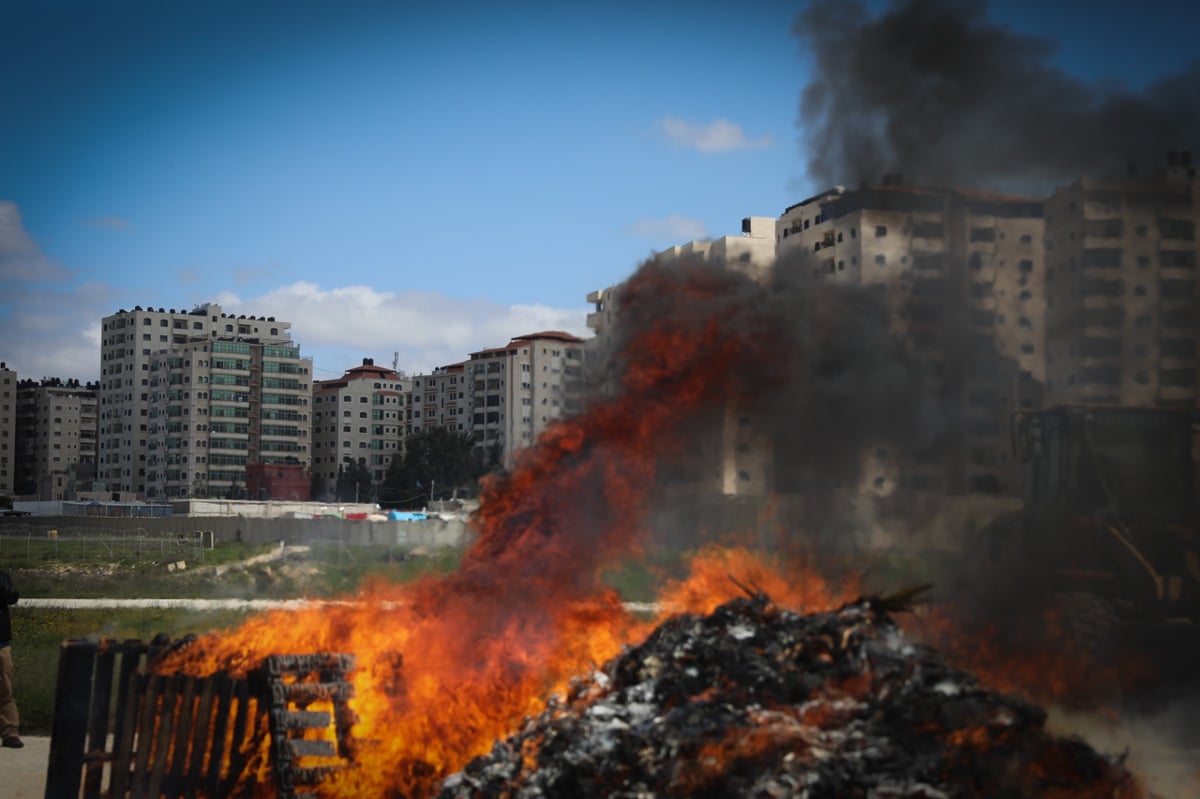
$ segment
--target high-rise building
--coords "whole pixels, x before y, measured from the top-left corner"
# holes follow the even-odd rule
[[[1188,153],[1178,153],[1158,174],[1103,180],[1083,178],[1055,191],[1046,204],[1047,400],[1051,403],[1107,404],[1144,407],[1196,406],[1200,400],[1200,297],[1197,293],[1197,227],[1200,222],[1200,187]]]
[[[581,411],[584,339],[559,331],[544,331],[514,338],[505,346],[473,352],[464,367],[468,384],[466,393],[470,400],[470,431],[475,437],[475,446],[486,461],[495,456],[506,466],[511,466],[516,452],[532,445],[543,431],[556,420]]]
[[[14,492],[15,477],[17,392],[18,378],[17,372],[8,368],[7,363],[0,362],[0,496],[12,496]]]
[[[390,368],[376,365],[372,358],[363,358],[361,365],[349,369],[339,378],[314,382],[313,394],[312,471],[326,492],[333,493],[339,468],[347,468],[357,461],[367,466],[376,485],[383,480],[393,459],[402,457],[406,433],[405,415],[414,380]]]
[[[77,499],[79,492],[92,490],[96,464],[97,428],[96,384],[81,385],[78,381],[51,378],[39,381],[23,380],[17,386],[16,448],[17,452],[15,485],[16,493],[44,501]]]
[[[433,428],[442,428],[454,432],[467,433],[471,425],[467,415],[470,402],[464,363],[458,363],[434,369],[430,374],[415,375],[412,380],[412,390],[406,416],[406,432],[410,434]]]
[[[1021,483],[1020,468],[1009,453],[1009,420],[1014,409],[1038,405],[1045,371],[1045,317],[1043,253],[1043,206],[1041,201],[961,190],[932,190],[908,186],[896,175],[886,177],[881,186],[852,191],[837,187],[787,209],[777,225],[778,268],[801,269],[801,277],[870,287],[884,298],[890,326],[915,368],[940,428],[927,431],[928,444],[907,463],[883,447],[863,455],[864,490],[886,494],[897,488],[938,493],[1018,493]]]
[[[160,498],[192,496],[242,496],[245,492],[246,463],[292,463],[306,467],[309,463],[311,380],[311,359],[302,358],[290,335],[290,323],[266,317],[225,314],[217,304],[209,303],[189,311],[156,309],[121,310],[102,320],[97,482],[114,494]]]

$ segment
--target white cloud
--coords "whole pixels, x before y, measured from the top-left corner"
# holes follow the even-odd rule
[[[707,238],[709,234],[706,226],[702,221],[674,214],[665,218],[640,220],[627,228],[628,233],[656,240],[668,240],[676,242],[697,240]]]
[[[56,282],[64,280],[70,275],[60,264],[43,253],[24,227],[18,207],[15,203],[0,200],[0,281]]]
[[[320,378],[336,375],[369,357],[390,365],[392,352],[399,352],[399,368],[411,373],[465,360],[472,351],[505,344],[514,336],[545,330],[561,330],[587,338],[586,310],[562,309],[539,305],[502,305],[482,300],[461,300],[433,292],[385,292],[364,285],[324,289],[313,283],[300,281],[248,299],[227,291],[215,298],[225,312],[272,316],[292,323],[291,334],[304,354],[312,356]]]
[[[678,147],[692,148],[704,153],[712,153],[765,148],[770,145],[771,139],[768,135],[756,139],[749,139],[739,125],[723,118],[719,118],[707,123],[693,123],[677,117],[666,115],[659,121],[660,128],[668,141]]]
[[[19,286],[6,293],[0,307],[0,358],[22,378],[40,379],[44,377],[74,378],[85,382],[98,380],[100,371],[100,336],[101,318],[117,310],[110,287],[101,283],[86,283],[63,290]],[[27,346],[24,342],[37,342]]]

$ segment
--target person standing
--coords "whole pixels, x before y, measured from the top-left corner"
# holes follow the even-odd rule
[[[19,734],[19,717],[13,689],[14,668],[11,651],[12,632],[9,606],[18,603],[19,594],[8,572],[0,570],[0,746],[8,748],[20,748],[24,746]]]

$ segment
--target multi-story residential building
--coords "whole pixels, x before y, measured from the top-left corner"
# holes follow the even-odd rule
[[[311,381],[311,359],[304,359],[290,336],[290,323],[265,317],[225,314],[217,304],[208,303],[190,311],[155,309],[122,310],[102,320],[97,480],[110,492],[155,498],[191,496],[231,496],[244,494],[246,463],[290,463],[306,468],[309,461]]]
[[[10,370],[5,362],[0,362],[0,496],[13,496],[15,483],[16,431],[16,420],[18,373],[14,370]]]
[[[431,374],[415,375],[412,379],[412,389],[406,415],[406,432],[410,434],[432,428],[442,428],[454,432],[469,433],[470,421],[467,415],[470,402],[464,362],[435,368]]]
[[[768,491],[770,461],[755,429],[736,408],[730,407],[724,412],[721,428],[708,454],[712,457],[697,457],[689,466],[689,475],[680,478],[687,482],[709,485],[725,495],[761,495]],[[776,254],[776,220],[771,217],[747,217],[742,220],[742,235],[692,241],[660,251],[652,260],[663,264],[682,259],[718,264],[745,273],[759,282],[770,279]],[[586,363],[589,385],[601,394],[611,394],[617,387],[609,365],[619,311],[619,297],[621,284],[587,294],[587,302],[594,304],[594,311],[587,316],[587,325],[596,335],[586,343]]]
[[[468,384],[466,393],[470,400],[470,432],[475,436],[475,445],[487,461],[496,455],[505,466],[511,466],[516,452],[533,444],[541,433],[554,421],[581,410],[582,374],[584,339],[559,331],[545,331],[513,338],[507,345],[471,353],[464,367]]]
[[[199,496],[247,498],[247,465],[288,466],[294,471],[306,471],[310,462],[311,359],[305,359],[289,339],[274,338],[268,343],[251,335],[220,336],[179,345],[151,357],[146,495],[151,498]]]
[[[899,176],[887,176],[881,186],[853,191],[835,188],[788,208],[777,224],[778,269],[802,269],[802,277],[870,287],[884,296],[891,332],[900,340],[922,379],[926,397],[945,426],[931,434],[928,446],[905,463],[884,447],[864,454],[864,490],[888,494],[897,487],[939,493],[1017,493],[1021,471],[1009,453],[1009,419],[1014,409],[1037,405],[1045,372],[1045,322],[1042,202],[1029,199],[958,190],[929,190],[903,185]]]
[[[743,272],[760,280],[768,278],[776,255],[776,220],[771,217],[747,217],[742,220],[742,234],[738,236],[726,236],[715,239],[699,240],[671,247],[656,254],[655,261],[663,262],[684,257],[723,264],[732,269]]]
[[[52,378],[39,381],[23,380],[17,386],[16,448],[17,452],[15,489],[18,494],[43,500],[75,500],[81,491],[90,491],[95,477],[97,413],[95,384],[82,385],[76,380]]]
[[[390,368],[376,365],[372,358],[363,358],[361,365],[347,370],[340,378],[314,382],[313,394],[312,470],[328,493],[334,492],[339,468],[346,468],[357,461],[367,466],[376,485],[383,480],[393,459],[402,457],[406,430],[407,406],[414,380]]]
[[[1196,406],[1200,400],[1200,297],[1197,293],[1197,227],[1200,222],[1200,187],[1188,153],[1174,154],[1163,171],[1153,175],[1104,180],[1083,178],[1054,192],[1046,205],[1047,398],[1050,403],[1110,404],[1145,407]]]

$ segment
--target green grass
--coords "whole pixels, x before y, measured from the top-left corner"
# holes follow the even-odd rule
[[[201,613],[179,609],[115,610],[75,610],[24,608],[19,604],[10,608],[13,626],[12,652],[15,672],[15,688],[23,734],[48,735],[51,728],[60,649],[63,641],[74,638],[151,639],[159,632],[165,632],[173,638],[180,638],[189,633],[201,633],[236,625],[246,614],[235,611],[225,611]]]
[[[693,551],[673,548],[657,548],[636,556],[627,558],[602,574],[603,582],[618,593],[623,600],[634,602],[650,602],[656,598],[665,582],[685,576]]]
[[[4,568],[11,573],[23,598],[328,598],[354,594],[366,580],[379,579],[402,584],[426,574],[448,573],[458,567],[462,552],[453,549],[437,550],[419,558],[394,547],[317,547],[287,559],[245,567],[230,565],[219,574],[213,566],[234,563],[268,551],[272,547],[251,547],[231,542],[207,551],[204,563],[190,562],[187,570],[168,572],[162,562],[109,560],[97,557],[66,560],[41,557],[49,551],[44,540],[29,548],[32,557],[14,557],[10,538],[3,560]],[[13,655],[22,731],[29,734],[50,734],[61,643],[72,638],[151,639],[160,632],[177,639],[189,633],[199,633],[236,626],[246,615],[238,611],[196,612],[182,609],[92,610],[34,609],[17,604],[11,610],[14,633]]]

